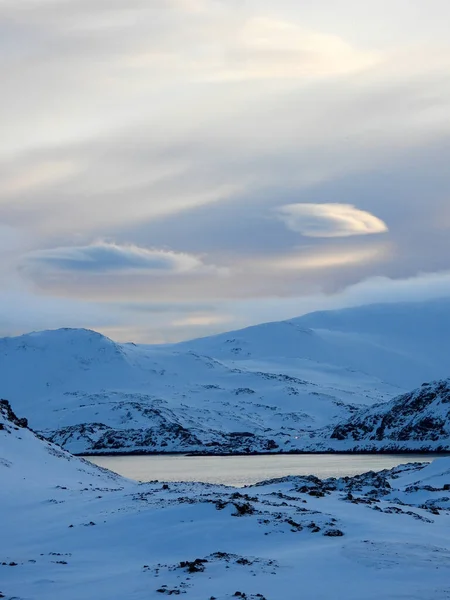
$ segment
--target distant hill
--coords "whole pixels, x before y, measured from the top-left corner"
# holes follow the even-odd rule
[[[365,372],[391,384],[406,388],[416,387],[423,382],[448,376],[450,372],[450,299],[416,303],[378,304],[340,310],[316,312],[294,319],[249,327],[241,330],[182,343],[178,347],[190,349],[219,358],[259,359],[263,358],[271,360],[304,358],[312,362],[324,363]]]

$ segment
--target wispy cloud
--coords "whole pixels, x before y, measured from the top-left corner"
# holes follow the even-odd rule
[[[88,246],[62,247],[44,250],[39,250],[29,253],[26,258],[26,264],[30,267],[42,267],[57,270],[99,273],[112,272],[132,272],[141,271],[157,275],[172,275],[215,270],[214,265],[207,265],[199,258],[192,255],[165,250],[143,248],[133,245],[120,245],[104,242],[99,242]]]
[[[30,191],[33,192],[42,188],[46,189],[51,186],[67,179],[76,174],[78,170],[77,166],[70,161],[58,160],[40,161],[36,164],[28,165],[23,168],[16,168],[14,173],[10,173],[0,180],[0,194],[7,196],[16,196]]]
[[[148,43],[137,52],[126,57],[123,65],[135,69],[163,69],[188,79],[222,82],[280,79],[312,79],[347,74],[371,67],[380,62],[381,56],[375,52],[359,50],[338,36],[325,34],[303,28],[292,22],[270,17],[252,17],[244,19],[233,19],[230,14],[223,13],[211,19],[209,28],[185,27],[183,38],[190,43],[183,48],[175,43],[165,47],[164,52]],[[206,56],[198,51],[207,44],[210,50]]]

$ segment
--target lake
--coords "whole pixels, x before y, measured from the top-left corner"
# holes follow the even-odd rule
[[[291,475],[315,475],[321,478],[351,476],[372,470],[379,471],[410,462],[430,462],[441,455],[407,454],[400,455],[392,454],[315,454],[287,455],[218,456],[149,455],[107,456],[87,456],[83,458],[126,477],[144,482],[153,480],[168,481],[197,481],[241,487],[264,480]]]

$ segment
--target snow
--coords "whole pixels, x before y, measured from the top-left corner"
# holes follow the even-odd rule
[[[214,452],[283,451],[320,448],[323,438],[338,424],[351,418],[359,409],[390,400],[427,381],[449,376],[448,360],[450,345],[450,300],[416,304],[382,305],[313,314],[288,321],[264,324],[238,331],[178,344],[153,346],[117,343],[93,331],[67,329],[29,334],[0,340],[0,396],[10,400],[15,410],[28,416],[32,427],[74,453],[126,452],[175,452],[198,451]],[[421,449],[420,441],[415,441],[410,449]]]
[[[361,600],[402,599],[438,600],[450,597],[450,459],[440,459],[429,465],[411,464],[377,474],[370,473],[352,478],[320,480],[313,477],[289,477],[265,482],[243,489],[196,483],[134,483],[88,463],[35,436],[2,404],[0,410],[0,512],[2,519],[0,542],[0,593],[8,599],[25,600],[120,600],[154,600],[177,595],[194,600],[245,598],[253,600],[296,600],[300,598]]]

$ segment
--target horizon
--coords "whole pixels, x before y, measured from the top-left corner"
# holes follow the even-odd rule
[[[425,300],[409,300],[371,303],[367,304],[357,304],[340,308],[317,310],[294,316],[285,319],[259,322],[235,329],[227,329],[203,335],[182,339],[176,342],[137,342],[132,339],[127,339],[113,338],[101,331],[87,327],[69,327],[61,326],[61,327],[27,331],[16,335],[12,335],[0,336],[0,339],[6,339],[45,333],[54,333],[62,331],[84,331],[105,337],[114,343],[125,344],[157,346],[170,345],[194,341],[219,336],[223,334],[236,333],[260,326],[282,323],[300,320],[304,317],[313,316],[317,316],[330,313],[335,314],[340,314],[346,312],[360,311],[366,309],[368,310],[377,308],[396,307],[408,305],[416,307],[422,307],[432,305],[442,305],[442,303],[450,303],[450,296],[442,296]]]
[[[63,327],[92,329],[114,339],[156,344],[184,341],[267,322],[287,320],[313,312],[373,304],[450,298],[450,173],[446,164],[450,145],[450,44],[446,25],[450,17],[450,5],[442,0],[368,0],[363,7],[359,1],[300,3],[289,0],[250,0],[245,3],[217,0],[164,0],[156,6],[136,0],[118,0],[105,10],[101,2],[34,0],[0,0],[3,57],[0,67],[4,89],[0,114],[3,142],[0,154],[0,337]]]

